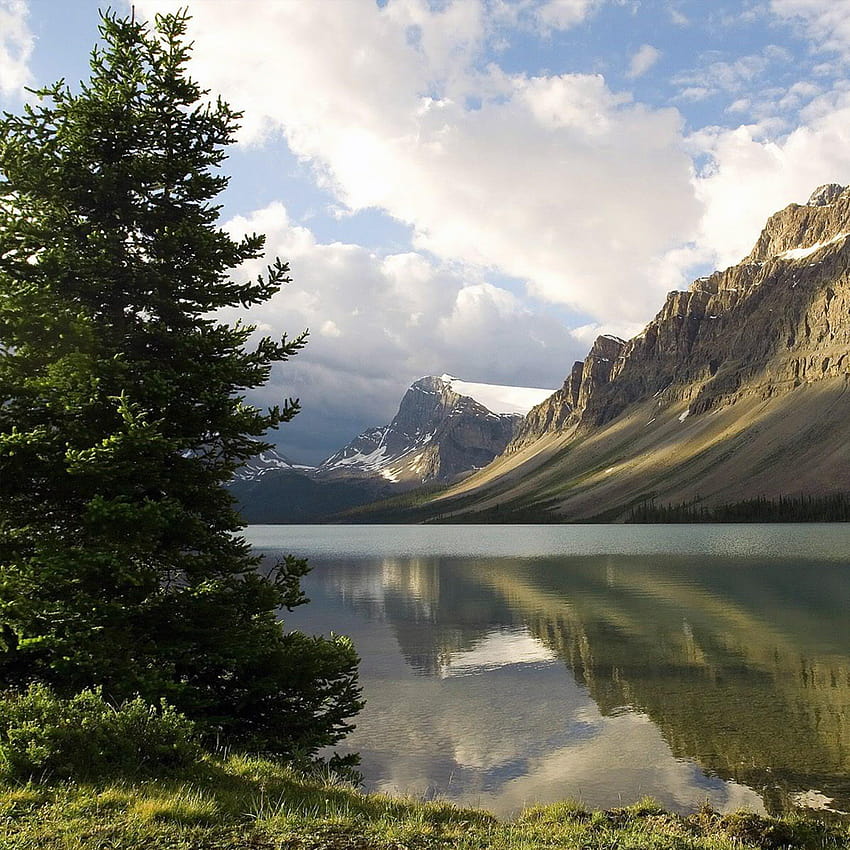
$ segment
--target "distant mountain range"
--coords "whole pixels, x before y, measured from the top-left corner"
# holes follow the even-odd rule
[[[312,466],[295,464],[276,450],[272,449],[261,453],[254,457],[238,470],[234,480],[243,481],[258,481],[270,473],[291,473],[312,474],[317,468]]]
[[[511,442],[529,409],[550,395],[553,390],[471,383],[446,374],[420,378],[409,387],[402,399],[397,413],[388,425],[368,429],[316,467],[297,466],[275,451],[263,452],[240,470],[230,488],[239,500],[247,522],[305,522],[326,519],[342,511],[430,483],[447,483],[489,464]]]
[[[670,291],[661,310],[642,332],[628,341],[604,334],[595,341],[585,360],[574,364],[558,391],[497,388],[465,383],[447,375],[420,379],[409,388],[392,423],[366,432],[311,472],[280,468],[260,475],[264,487],[275,478],[298,475],[313,483],[359,489],[332,503],[335,513],[378,500],[347,517],[361,521],[547,522],[625,520],[640,506],[690,504],[710,507],[765,496],[850,494],[850,188],[831,183],[818,188],[805,205],[792,204],[770,218],[751,253],[738,264],[695,281],[688,291]],[[407,499],[379,500],[423,483],[432,487]],[[236,487],[250,521],[257,521],[256,504]],[[264,513],[267,521],[288,521],[277,507]],[[269,496],[256,492],[258,501],[270,505]]]

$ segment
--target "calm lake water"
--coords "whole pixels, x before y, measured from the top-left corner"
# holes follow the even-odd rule
[[[691,811],[707,801],[716,808],[779,812],[805,805],[850,812],[850,525],[604,526],[251,526],[246,535],[257,549],[272,556],[290,552],[308,556],[314,569],[303,584],[312,601],[286,617],[287,624],[312,633],[350,634],[362,656],[361,679],[368,705],[340,751],[360,751],[367,788],[472,803],[506,816],[531,803],[574,798],[599,807],[623,806],[648,794],[672,810]]]

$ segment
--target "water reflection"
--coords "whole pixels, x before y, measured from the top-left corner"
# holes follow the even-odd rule
[[[649,794],[673,809],[692,809],[707,801],[717,807],[780,811],[813,801],[840,810],[850,810],[850,636],[846,616],[850,599],[850,575],[843,562],[777,558],[733,558],[653,554],[531,558],[417,557],[375,559],[317,558],[306,588],[314,602],[289,619],[292,625],[316,631],[336,630],[351,634],[363,658],[362,677],[369,704],[348,744],[363,754],[363,769],[373,788],[425,795],[436,793],[507,814],[528,803],[576,797],[594,806],[620,805]]]
[[[502,667],[535,664],[554,663],[559,656],[530,633],[526,627],[515,629],[492,631],[468,649],[446,654],[440,657],[439,677],[444,679],[451,676],[480,674]]]

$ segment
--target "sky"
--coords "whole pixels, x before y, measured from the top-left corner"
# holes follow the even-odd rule
[[[311,332],[306,350],[275,369],[268,386],[250,398],[260,405],[298,396],[304,410],[271,438],[293,461],[317,463],[367,427],[388,423],[409,383],[424,375],[448,373],[472,382],[556,388],[601,332],[632,337],[659,311],[667,292],[746,256],[768,216],[792,202],[803,203],[819,184],[850,182],[850,0],[305,0],[135,0],[137,20],[188,5],[194,50],[190,73],[245,114],[225,169],[231,180],[222,200],[222,226],[236,235],[265,232],[268,256],[289,261],[294,282],[248,313],[261,334]],[[28,88],[63,78],[72,86],[88,76],[88,54],[98,37],[98,4],[89,0],[0,0],[0,109],[19,112]],[[112,9],[128,13],[130,4],[113,0]],[[252,276],[265,263],[234,272]]]

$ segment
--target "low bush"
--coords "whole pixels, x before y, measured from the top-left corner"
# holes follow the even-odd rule
[[[149,705],[138,697],[115,706],[105,699],[100,689],[86,690],[68,699],[61,698],[45,685],[32,683],[26,691],[5,693],[0,699],[0,778],[7,780],[25,780],[36,777],[67,778],[89,778],[120,775],[138,776],[187,767],[199,758],[200,752],[192,722],[163,701],[159,706]]]

